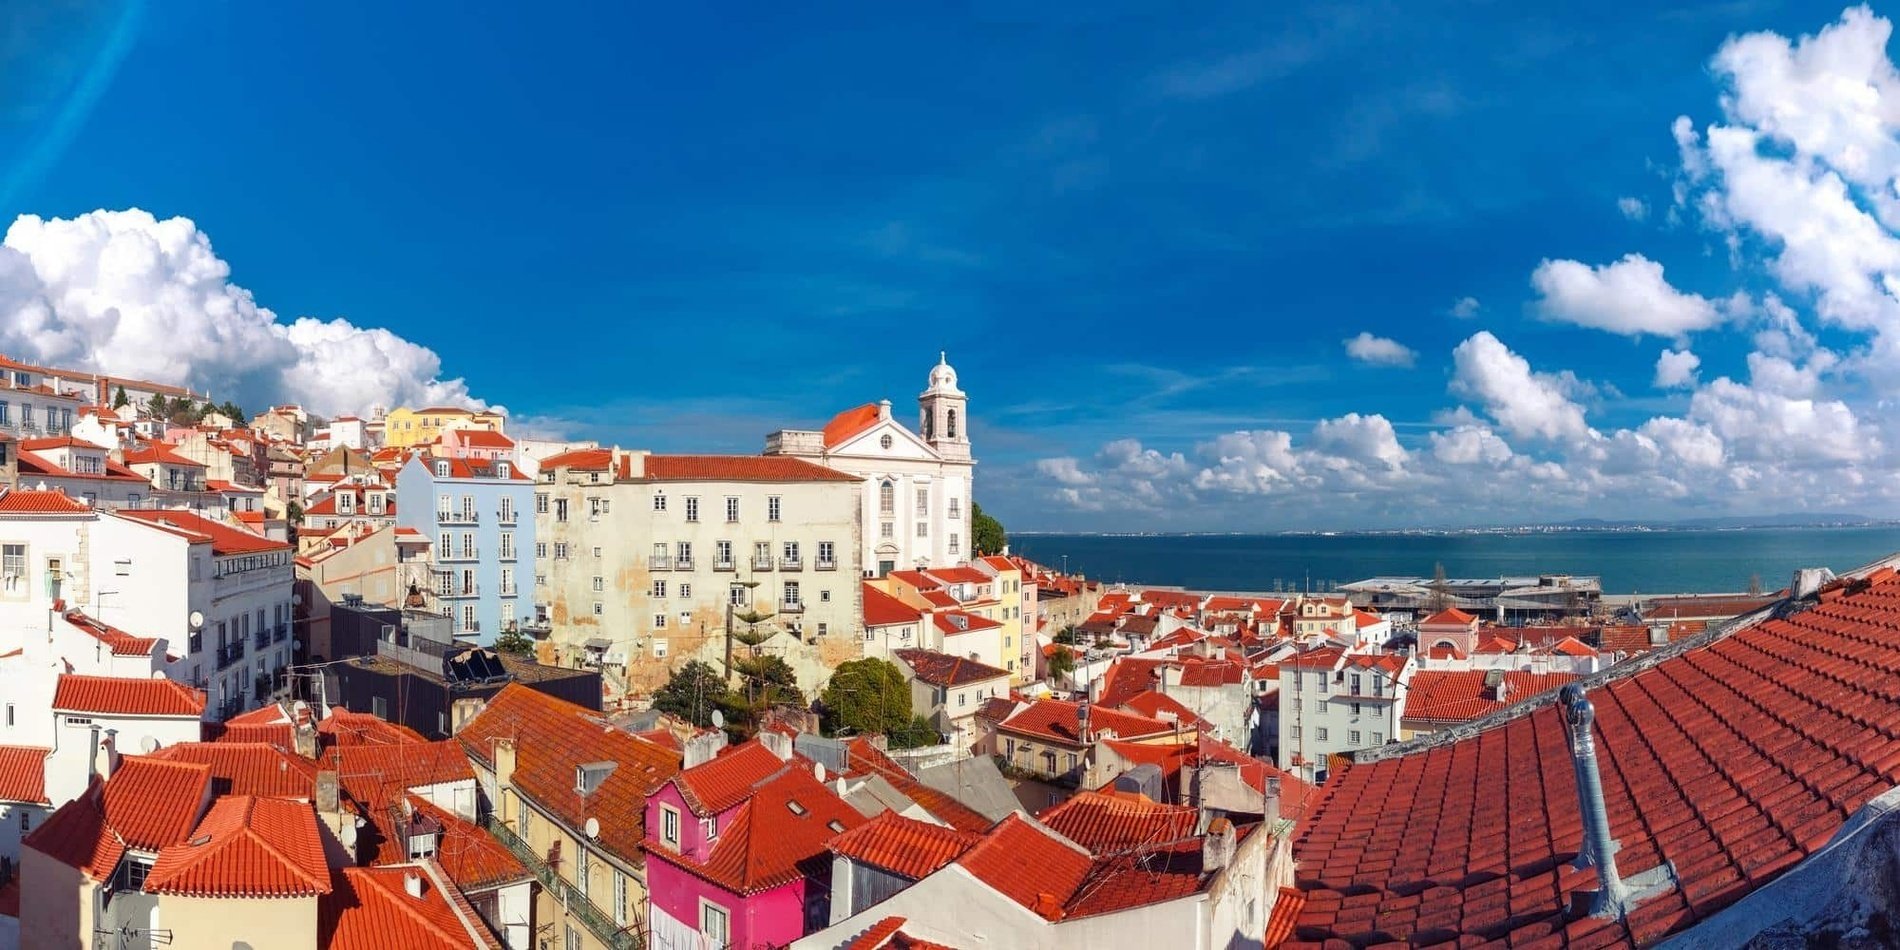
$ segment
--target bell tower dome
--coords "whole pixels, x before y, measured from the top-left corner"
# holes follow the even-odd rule
[[[957,372],[947,362],[947,354],[940,353],[940,362],[930,370],[927,389],[919,396],[920,414],[920,436],[946,459],[967,460],[971,457],[968,433],[967,395],[958,388]]]

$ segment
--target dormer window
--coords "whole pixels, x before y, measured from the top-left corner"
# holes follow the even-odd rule
[[[450,464],[445,460],[435,462],[435,473],[437,477],[442,478],[450,477]]]
[[[602,785],[614,769],[617,763],[610,761],[577,764],[575,788],[576,792],[583,796],[590,795]]]
[[[505,479],[511,478],[511,467],[509,462],[499,460],[496,464],[496,473],[498,478]]]

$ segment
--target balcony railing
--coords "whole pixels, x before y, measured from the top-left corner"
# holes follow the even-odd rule
[[[480,596],[480,584],[459,585],[439,590],[439,596],[446,599],[476,598]]]
[[[272,638],[274,643],[282,643],[288,639],[289,631],[289,623],[277,624],[273,631]]]
[[[780,570],[787,571],[798,571],[803,569],[803,562],[801,557],[780,557],[779,562]]]
[[[774,562],[770,556],[764,557],[754,557],[751,563],[753,571],[768,571],[772,570]]]
[[[805,605],[802,601],[781,601],[779,613],[803,613],[805,609]]]
[[[244,657],[244,643],[240,640],[228,644],[219,648],[216,655],[217,659],[217,667],[221,670],[242,661]]]
[[[835,571],[837,568],[837,562],[833,559],[821,559],[814,561],[814,569],[820,571]]]
[[[670,556],[664,555],[650,555],[648,559],[649,570],[668,570],[672,569],[672,560]]]
[[[518,513],[511,510],[498,513],[498,521],[500,525],[511,526],[518,524]]]
[[[437,515],[437,523],[442,524],[478,524],[479,517],[477,513],[473,512],[452,511],[438,510]]]
[[[735,570],[735,565],[733,560],[729,559],[720,560],[716,559],[712,566],[714,571],[731,571]]]
[[[494,816],[490,815],[483,819],[483,826],[531,870],[542,887],[554,897],[556,906],[564,908],[568,914],[580,922],[611,950],[641,950],[642,944],[637,922],[632,920],[623,926],[614,924],[611,914],[598,907],[575,887],[556,873],[533,848]]]
[[[690,571],[694,569],[694,559],[689,556],[685,557],[676,557],[674,561],[674,569],[681,571]]]
[[[458,551],[454,550],[449,550],[436,555],[436,562],[471,562],[480,560],[479,550]]]
[[[499,586],[499,595],[505,597],[518,596],[518,587],[514,584],[504,584]]]
[[[267,648],[271,642],[271,631],[267,628],[261,628],[254,632],[253,643],[254,648],[260,651]]]

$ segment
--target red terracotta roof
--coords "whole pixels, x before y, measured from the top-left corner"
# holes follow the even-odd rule
[[[893,652],[914,672],[916,680],[936,686],[960,686],[975,682],[1008,677],[1010,672],[974,660],[923,649],[900,649]]]
[[[51,752],[49,748],[22,746],[0,745],[0,802],[51,804],[46,796],[44,776],[44,760]]]
[[[919,591],[926,591],[940,588],[943,584],[923,572],[912,570],[894,570],[889,572],[887,576]]]
[[[931,577],[945,584],[964,584],[979,585],[993,583],[993,577],[973,567],[965,566],[931,568],[926,573]]]
[[[277,746],[259,742],[174,743],[153,753],[148,758],[161,761],[199,764],[209,767],[216,795],[242,795],[313,800],[317,769],[313,763]]]
[[[485,830],[451,811],[439,807],[418,795],[409,794],[406,802],[415,813],[429,816],[444,827],[435,858],[455,884],[466,893],[527,879],[532,873],[511,851]]]
[[[831,482],[854,483],[861,481],[859,477],[822,466],[800,458],[784,456],[650,455],[644,460],[644,479],[654,481],[689,480],[694,481],[781,482]]]
[[[1421,670],[1411,677],[1403,719],[1445,723],[1469,721],[1487,715],[1512,703],[1524,701],[1547,691],[1558,689],[1578,677],[1569,673],[1537,673],[1517,671],[1457,670]],[[1486,677],[1493,673],[1499,674],[1506,691],[1504,701],[1486,698]]]
[[[611,465],[613,460],[613,450],[604,448],[574,450],[550,456],[541,460],[539,464],[540,471],[549,471],[560,468],[606,471]]]
[[[1043,824],[1092,852],[1114,851],[1177,840],[1194,835],[1199,819],[1199,808],[1156,803],[1140,796],[1126,796],[1090,791],[1084,791],[1036,816]]]
[[[798,760],[781,764],[780,772],[752,788],[702,863],[691,861],[659,842],[648,842],[648,852],[734,893],[748,896],[809,876],[820,876],[830,867],[826,844],[839,834],[866,823],[867,818],[814,778],[809,766]]]
[[[956,609],[960,604],[949,592],[936,588],[931,588],[919,591],[919,595],[929,603],[932,607],[942,609]]]
[[[892,916],[882,919],[863,934],[845,946],[844,950],[955,950],[945,945],[922,940],[904,933],[902,929],[906,922],[905,918]]]
[[[1096,700],[1099,705],[1111,708],[1120,708],[1135,696],[1152,689],[1159,680],[1160,670],[1167,663],[1165,659],[1128,657],[1115,658],[1104,673],[1096,692]]]
[[[1181,743],[1141,743],[1112,740],[1105,744],[1125,761],[1137,764],[1152,764],[1158,767],[1171,788],[1179,792],[1179,776],[1183,768],[1210,762],[1230,762],[1238,767],[1241,778],[1252,788],[1264,795],[1269,777],[1279,777],[1281,792],[1280,812],[1283,817],[1298,818],[1304,815],[1308,805],[1316,799],[1316,791],[1292,774],[1283,772],[1267,762],[1247,755],[1227,743],[1205,737],[1198,737],[1192,741]],[[1113,790],[1111,780],[1102,790]]]
[[[49,490],[0,489],[0,513],[61,514],[81,514],[90,512],[92,508],[70,498],[61,492]]]
[[[999,729],[1073,745],[1079,745],[1078,703],[1043,698],[998,725]],[[1090,730],[1098,736],[1105,730],[1113,730],[1118,738],[1124,739],[1173,733],[1174,724],[1097,706],[1090,709]]]
[[[1194,728],[1207,723],[1204,719],[1183,703],[1160,691],[1152,689],[1131,697],[1117,708],[1149,718],[1164,721],[1178,721],[1184,728]]]
[[[1713,595],[1654,598],[1645,604],[1641,615],[1644,620],[1701,619],[1725,619],[1756,611],[1782,598],[1786,593],[1732,596]]]
[[[716,815],[736,806],[748,797],[756,786],[785,768],[785,762],[757,739],[724,749],[711,760],[680,772],[673,780],[689,807],[701,817]]]
[[[602,822],[600,845],[614,855],[639,867],[643,862],[645,798],[680,771],[681,755],[604,723],[596,712],[517,684],[510,684],[490,699],[486,708],[458,732],[456,739],[476,761],[493,768],[495,739],[514,738],[517,759],[513,782],[519,792],[573,829],[582,829],[588,817],[625,816]],[[575,767],[600,760],[618,763],[602,784],[585,800],[575,788]]]
[[[993,889],[1049,921],[1062,919],[1067,902],[1087,877],[1093,865],[1092,856],[1079,846],[1032,820],[1012,812],[955,863]]]
[[[202,716],[205,706],[205,692],[186,687],[163,678],[140,679],[70,674],[61,674],[58,678],[52,708],[56,710],[121,715],[170,716]]]
[[[934,612],[932,616],[933,621],[938,630],[947,635],[956,635],[971,632],[1002,628],[1003,624],[999,621],[986,618],[962,610],[951,609]],[[926,592],[926,597],[930,594],[939,592]]]
[[[824,445],[827,449],[833,448],[875,425],[880,417],[880,406],[876,403],[869,403],[839,412],[822,429]]]
[[[317,945],[325,950],[386,950],[395,946],[408,950],[479,950],[487,945],[469,931],[470,924],[457,913],[452,894],[424,864],[373,868],[345,867],[331,877],[329,893],[319,900]],[[409,897],[404,879],[411,874],[423,875],[422,898]]]
[[[839,835],[828,846],[833,852],[914,880],[918,880],[948,864],[980,839],[980,835],[906,817],[891,811],[884,811],[873,817],[863,825]]]
[[[1423,625],[1468,625],[1478,620],[1474,616],[1455,607],[1448,607],[1434,614],[1419,623]]]
[[[893,625],[919,622],[923,616],[921,611],[906,604],[868,582],[862,585],[864,623],[867,627]]]
[[[966,805],[952,795],[924,783],[875,746],[866,738],[851,739],[846,747],[850,758],[846,775],[876,774],[943,823],[960,831],[980,832],[989,828],[993,823],[990,819]]]
[[[187,840],[166,846],[160,852],[143,886],[146,893],[199,897],[283,897],[316,896],[331,891],[330,877],[313,808],[309,803],[232,794],[216,800]]]
[[[1263,950],[1275,950],[1286,942],[1294,933],[1295,925],[1306,903],[1306,895],[1296,887],[1286,886],[1280,888],[1278,896],[1272,908],[1263,939]]]
[[[1567,916],[1574,893],[1596,886],[1594,874],[1569,869],[1581,842],[1581,821],[1561,710],[1547,701],[1471,737],[1419,742],[1400,753],[1337,770],[1296,845],[1298,884],[1309,896],[1295,935],[1301,941],[1524,942],[1538,939],[1649,944],[1716,912],[1767,883],[1825,844],[1863,805],[1900,782],[1900,694],[1890,688],[1891,671],[1900,667],[1900,580],[1886,568],[1823,593],[1817,606],[1749,627],[1645,669],[1610,676],[1592,692],[1603,790],[1625,878],[1671,861],[1681,884],[1638,903],[1625,923]]]
[[[369,745],[406,745],[426,742],[425,737],[406,726],[388,722],[370,713],[353,712],[341,706],[334,706],[317,724],[318,733],[330,744],[343,747]]]
[[[516,442],[502,433],[485,429],[452,429],[458,439],[466,446],[474,448],[495,449],[512,449]]]
[[[323,767],[337,770],[343,790],[363,804],[379,807],[399,797],[403,790],[474,779],[474,771],[463,748],[453,740],[419,743],[334,745],[325,750],[321,759]]]
[[[143,509],[121,509],[114,512],[121,517],[141,521],[174,531],[196,540],[209,540],[215,555],[251,554],[290,549],[286,542],[275,541],[241,528],[184,511]]]
[[[157,638],[135,636],[75,610],[64,613],[64,620],[70,625],[106,645],[115,656],[150,656],[158,642]]]

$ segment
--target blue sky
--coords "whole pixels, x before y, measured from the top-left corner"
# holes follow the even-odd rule
[[[1519,4],[1077,5],[1029,14],[1018,4],[718,8],[551,5],[470,12],[461,4],[138,4],[76,0],[53,11],[0,12],[0,214],[74,219],[103,208],[190,219],[230,270],[213,291],[184,264],[151,279],[230,302],[234,284],[281,323],[316,317],[292,348],[256,344],[299,371],[255,373],[236,330],[167,357],[179,376],[250,398],[341,402],[360,392],[471,394],[539,428],[662,450],[756,451],[766,431],[885,396],[906,412],[938,350],[947,348],[971,396],[981,501],[1020,528],[1350,527],[1511,521],[1499,503],[1534,499],[1554,515],[1664,516],[1836,506],[1894,515],[1876,366],[1881,328],[1818,303],[1828,288],[1789,277],[1765,224],[1704,213],[1698,194],[1736,195],[1729,176],[1694,179],[1670,123],[1749,125],[1718,100],[1744,77],[1711,66],[1730,36],[1760,30],[1795,38],[1841,19],[1840,6],[1733,2],[1666,12],[1631,3],[1542,11]],[[1531,281],[1545,259],[1602,267],[1633,253],[1662,265],[1670,291],[1722,304],[1719,324],[1666,333],[1593,327],[1589,281],[1567,297]],[[1718,418],[1723,397],[1790,427],[1839,401],[1881,453],[1849,491],[1832,490],[1842,457],[1789,458],[1750,447],[1750,419]],[[45,231],[8,238],[34,260],[49,308],[73,330],[60,352],[40,325],[0,344],[110,364],[162,351],[73,316],[85,266],[47,277],[61,240]],[[1589,427],[1539,424],[1453,353],[1482,332],[1551,380]],[[1776,391],[1811,411],[1753,400],[1771,290],[1815,339],[1787,359],[1819,381]],[[1719,434],[1721,462],[1691,479],[1657,428],[1641,461],[1618,455],[1655,418],[1681,419]],[[399,346],[386,374],[360,382],[339,366],[364,327],[432,349],[440,365]],[[1432,439],[1456,430],[1509,442],[1511,457],[1464,470]],[[1363,332],[1404,346],[1410,366],[1355,361],[1343,342]],[[1658,352],[1675,346],[1699,358],[1696,382],[1657,387]],[[305,359],[317,322],[340,319],[328,357]],[[1253,457],[1281,431],[1298,460]],[[1693,403],[1718,376],[1751,390]],[[1359,423],[1377,416],[1402,455]],[[1795,156],[1828,144],[1792,131]],[[1217,440],[1251,433],[1246,452]]]

